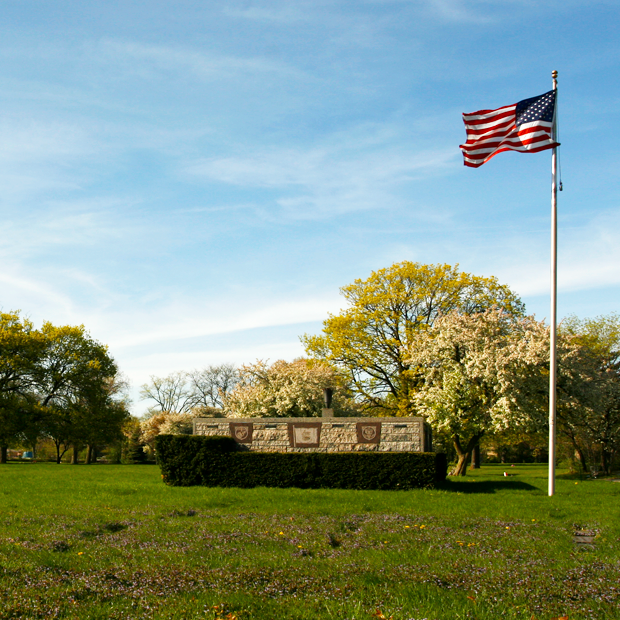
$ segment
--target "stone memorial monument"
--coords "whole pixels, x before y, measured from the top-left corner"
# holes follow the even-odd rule
[[[331,394],[324,390],[323,418],[204,418],[194,419],[193,434],[208,436],[230,436],[238,443],[241,449],[264,452],[341,452],[364,451],[395,452],[431,452],[432,448],[430,426],[420,417],[386,417],[380,418],[354,417],[335,418],[331,406]]]

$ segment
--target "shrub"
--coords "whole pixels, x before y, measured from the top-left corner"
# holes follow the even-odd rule
[[[158,458],[164,481],[168,484],[176,486],[190,486],[194,485],[251,488],[259,486],[271,487],[326,488],[381,490],[423,488],[431,488],[445,479],[447,466],[444,454],[403,452],[399,453],[373,452],[324,453],[313,452],[299,453],[265,453],[245,451],[237,451],[237,443],[230,437],[173,436],[160,435],[156,442]]]
[[[141,432],[139,427],[136,427],[129,436],[125,438],[121,456],[122,462],[128,464],[141,464],[147,462],[147,455],[144,450],[144,445],[141,440]]]

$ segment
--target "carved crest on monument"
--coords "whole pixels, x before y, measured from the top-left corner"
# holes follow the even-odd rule
[[[320,441],[321,423],[297,423],[293,422],[288,424],[288,429],[289,443],[291,447],[314,448],[319,447]]]
[[[232,438],[239,443],[252,443],[253,427],[253,423],[234,423],[230,422],[230,434]]]
[[[381,423],[369,422],[361,422],[356,425],[358,443],[377,444],[380,442],[381,430]]]

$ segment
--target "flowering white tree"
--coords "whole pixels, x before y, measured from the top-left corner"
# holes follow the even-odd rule
[[[141,441],[148,446],[150,451],[154,453],[155,438],[161,434],[171,434],[175,435],[192,434],[193,430],[193,419],[201,415],[197,412],[175,412],[159,411],[140,422],[141,437]]]
[[[549,333],[547,326],[531,317],[520,318],[495,308],[471,316],[454,312],[442,317],[428,330],[419,334],[408,346],[408,358],[413,370],[423,381],[415,398],[418,409],[438,431],[446,431],[451,438],[458,456],[458,462],[451,475],[465,475],[468,459],[482,437],[489,432],[500,432],[509,428],[525,428],[544,425],[545,405],[548,400]],[[558,348],[562,389],[560,406],[567,408],[586,401],[588,377],[579,364],[580,347],[568,339],[562,339]]]
[[[341,375],[328,363],[318,360],[298,359],[292,362],[278,360],[270,366],[264,361],[242,366],[239,372],[241,382],[225,397],[224,406],[227,417],[305,417],[320,416],[323,406],[323,389],[330,387],[334,389],[332,406],[336,415],[351,415],[355,410],[355,405],[348,396],[347,387]]]

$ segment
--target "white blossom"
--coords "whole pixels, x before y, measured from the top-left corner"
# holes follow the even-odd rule
[[[230,417],[305,417],[320,416],[323,406],[323,388],[330,388],[334,389],[333,406],[336,415],[348,415],[354,410],[354,403],[348,398],[347,389],[342,377],[335,369],[325,362],[317,360],[298,359],[292,362],[280,360],[270,365],[260,360],[253,364],[242,366],[239,372],[241,381],[226,398],[224,403],[226,415]]]

